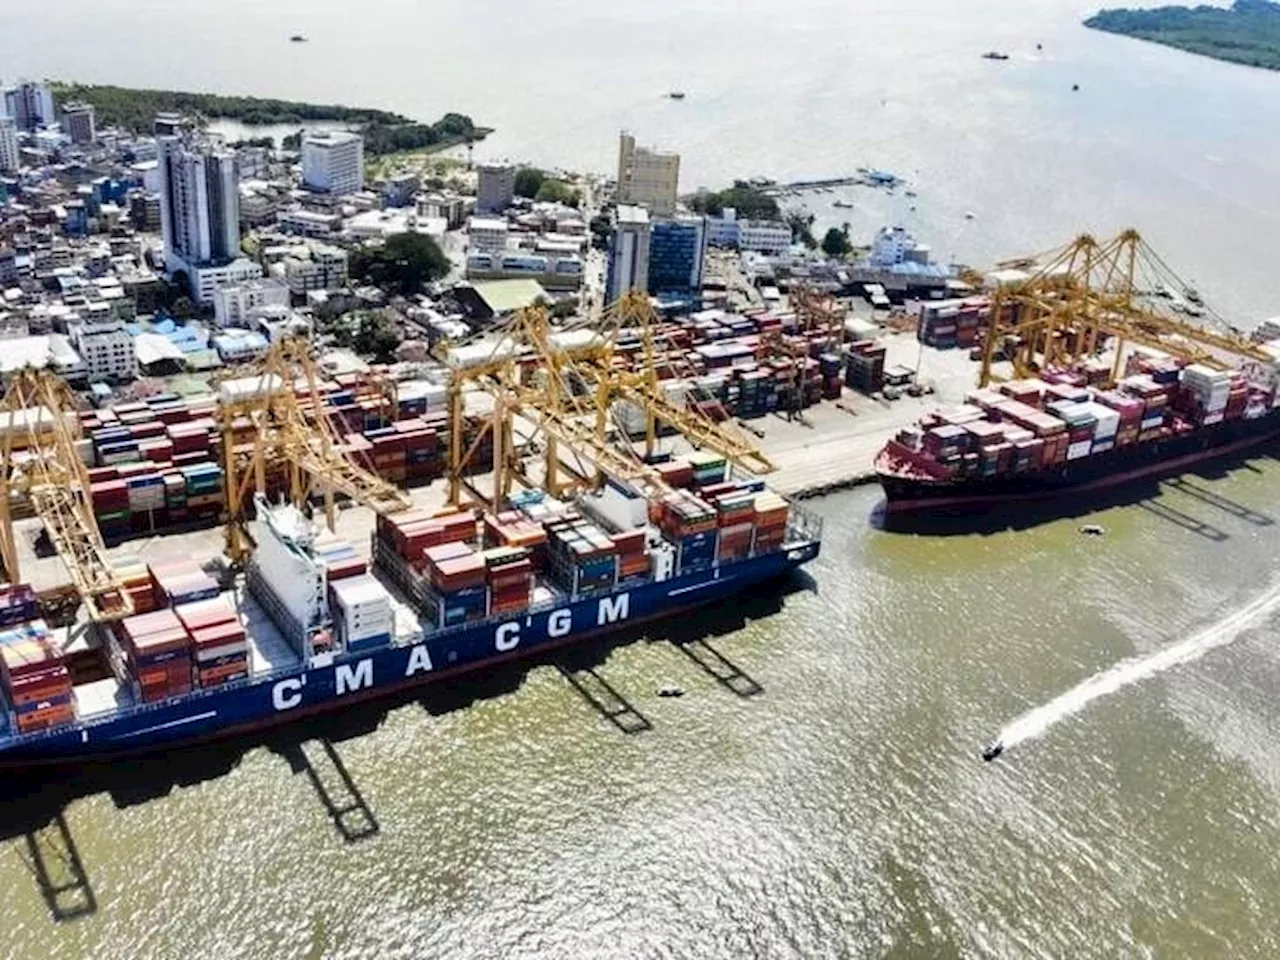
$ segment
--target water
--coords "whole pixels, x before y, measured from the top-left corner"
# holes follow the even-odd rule
[[[976,265],[1050,249],[1087,230],[1103,236],[1134,224],[1228,317],[1242,323],[1279,312],[1270,261],[1280,235],[1280,194],[1273,188],[1280,163],[1280,76],[1086,30],[1079,23],[1093,8],[1082,0],[987,0],[966,4],[934,0],[797,0],[783,8],[763,0],[666,0],[624,5],[552,0],[528,9],[502,0],[422,4],[409,0],[368,0],[358,8],[331,0],[220,0],[57,0],[7,9],[0,64],[7,76],[24,74],[381,106],[427,120],[456,109],[499,131],[476,154],[605,171],[615,169],[618,128],[682,154],[682,188],[721,185],[736,176],[814,177],[850,174],[861,165],[892,169],[918,186],[918,199],[851,190],[852,211],[831,208],[837,193],[813,198],[820,228],[846,221],[865,240],[886,220],[910,223],[944,260],[953,256]],[[1012,54],[1005,64],[980,59],[992,47]],[[665,98],[672,89],[687,91],[684,102]],[[308,44],[287,42],[301,30]]]
[[[49,790],[39,805],[46,816],[61,808],[97,903],[96,913],[57,923],[24,861],[28,826],[10,804],[1,810],[0,922],[7,932],[1,955],[16,957],[1274,957],[1280,866],[1280,668],[1269,611],[1275,602],[1274,557],[1280,547],[1279,465],[1258,461],[1222,476],[1165,489],[1156,508],[1118,507],[1100,514],[1107,538],[1081,537],[1077,519],[1028,530],[930,539],[882,533],[864,522],[878,496],[873,489],[838,495],[816,503],[828,522],[823,557],[784,595],[760,596],[591,652],[586,661],[653,724],[645,733],[626,735],[597,716],[551,665],[494,677],[483,689],[448,698],[441,691],[347,723],[306,730],[328,737],[364,804],[335,821],[290,742],[240,754],[223,747],[159,766],[162,776],[123,768],[106,791]],[[1005,721],[1120,662],[1146,662],[1144,681],[1116,689],[1044,735],[984,765],[977,752]],[[707,675],[675,643],[701,638],[763,687],[762,694],[742,698]],[[301,744],[336,807],[350,800],[317,739]],[[1155,674],[1148,661],[1135,660],[1235,638]],[[667,683],[687,691],[679,700],[658,697]]]
[[[994,742],[1008,750],[1028,740],[1042,736],[1053,725],[1082,711],[1097,699],[1117,692],[1128,686],[1146,680],[1175,667],[1194,662],[1215,649],[1235,641],[1251,628],[1265,622],[1280,605],[1280,587],[1273,587],[1252,601],[1230,612],[1200,632],[1143,657],[1126,660],[1091,677],[1055,699],[1026,713],[1004,728]]]
[[[1261,461],[1098,516],[1106,538],[1080,537],[1077,520],[984,536],[924,538],[884,534],[865,523],[879,495],[870,489],[821,500],[829,534],[810,589],[738,603],[593,654],[597,671],[651,720],[653,730],[628,737],[594,714],[552,666],[497,677],[474,696],[426,698],[305,733],[328,736],[360,804],[318,741],[209,751],[142,769],[122,767],[108,783],[45,786],[34,801],[0,809],[0,957],[254,957],[644,958],[837,957],[1275,957],[1280,947],[1280,718],[1275,703],[1280,671],[1269,604],[1280,542],[1280,466]],[[918,184],[917,214],[903,197],[850,192],[855,211],[823,211],[866,234],[888,218],[911,221],[939,252],[979,263],[1134,223],[1223,311],[1240,320],[1276,312],[1271,253],[1278,241],[1280,78],[1079,29],[1087,3],[906,0],[609,4],[556,0],[530,8],[492,0],[432,5],[383,0],[361,4],[170,0],[58,0],[5,11],[4,72],[371,104],[427,118],[457,108],[500,130],[479,154],[608,170],[620,125],[682,153],[685,189],[742,175],[817,176],[885,166]],[[61,811],[95,909],[62,922],[42,897],[24,834]],[[977,753],[1000,727],[1081,685],[1116,688],[991,765]],[[702,637],[764,688],[746,699],[721,686],[670,641]],[[1248,629],[1221,628],[1241,608],[1259,613]],[[994,46],[1014,54],[1003,66],[978,58]],[[83,901],[84,889],[60,895],[60,913]],[[670,682],[688,691],[680,700],[656,696]],[[75,873],[49,853],[54,880]]]

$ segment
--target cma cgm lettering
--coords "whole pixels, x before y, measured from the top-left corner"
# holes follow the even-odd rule
[[[47,764],[68,764],[155,751],[255,732],[320,713],[334,712],[418,686],[523,657],[689,609],[697,609],[744,592],[814,559],[821,548],[818,537],[795,536],[781,548],[724,564],[573,600],[553,608],[495,617],[449,629],[433,629],[361,651],[316,655],[306,662],[161,701],[116,709],[51,730],[35,733],[0,732],[0,767],[13,768]]]
[[[434,670],[428,643],[422,642],[397,652],[406,661],[394,678],[375,677],[377,657],[372,656],[333,665],[331,683],[323,686],[332,688],[334,696],[340,697],[370,689],[393,680],[412,680],[415,676]],[[296,709],[304,704],[308,674],[278,680],[272,687],[272,707],[278,712]],[[628,592],[602,598],[597,603],[592,628],[602,628],[628,620],[630,613],[630,597]],[[545,634],[546,639],[560,639],[570,636],[575,632],[573,608],[561,608],[550,612],[546,617]],[[500,654],[515,651],[521,643],[521,621],[508,621],[493,628],[493,649]],[[524,617],[524,626],[531,627],[534,623],[534,617]]]

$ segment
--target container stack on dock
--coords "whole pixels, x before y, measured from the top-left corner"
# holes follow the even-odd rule
[[[845,380],[848,387],[868,395],[882,391],[884,384],[886,348],[873,341],[866,340],[855,342],[850,346],[846,361]]]
[[[157,608],[158,602],[156,585],[150,567],[136,557],[120,558],[113,565],[113,569],[123,584],[126,592],[132,601],[134,614],[150,613]]]
[[[17,731],[21,733],[40,731],[71,722],[75,719],[72,680],[62,654],[51,641],[51,633],[44,621],[36,619],[29,622],[9,624],[0,628],[0,681],[7,704],[14,712]],[[19,599],[17,606],[9,606],[3,613],[7,617],[26,602]]]
[[[187,631],[173,609],[163,609],[150,613],[132,616],[116,623],[116,636],[129,672],[138,683],[140,699],[144,702],[155,702],[191,692],[193,685],[192,641]]]
[[[208,688],[248,677],[250,671],[249,650],[246,632],[230,597],[224,594],[211,599],[187,603],[174,608],[174,612],[191,638],[195,659],[197,683],[202,688]]]
[[[921,305],[919,318],[918,337],[921,342],[939,349],[961,348],[967,350],[976,344],[980,330],[986,327],[990,314],[990,300],[985,297],[971,297],[962,299],[926,302]]]
[[[357,652],[389,644],[394,631],[394,615],[389,594],[377,580],[367,574],[347,578],[331,583],[329,588],[333,606],[335,632],[343,648],[351,652]]]

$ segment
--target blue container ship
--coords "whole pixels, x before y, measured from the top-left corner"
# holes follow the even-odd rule
[[[729,559],[679,565],[666,576],[630,577],[585,597],[557,591],[517,613],[499,614],[444,628],[426,626],[402,635],[378,637],[374,644],[296,656],[293,663],[256,670],[250,677],[153,702],[142,702],[116,654],[111,658],[120,684],[115,704],[82,714],[72,723],[35,732],[18,733],[14,709],[8,709],[0,739],[0,766],[70,765],[162,751],[252,733],[395,694],[417,686],[552,650],[732,597],[780,577],[819,556],[821,520],[793,505],[782,542]],[[282,619],[270,590],[250,593],[243,582],[236,592],[237,606],[266,614],[265,627]],[[403,590],[408,573],[393,558],[379,555],[381,544],[374,538],[375,569]]]

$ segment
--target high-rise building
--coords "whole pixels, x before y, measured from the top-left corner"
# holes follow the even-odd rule
[[[618,206],[615,231],[610,246],[606,290],[606,303],[613,303],[632,290],[648,291],[650,243],[650,224],[648,212],[641,206]]]
[[[181,114],[173,112],[162,112],[156,114],[153,123],[153,133],[156,137],[171,136],[180,136],[183,130],[184,122]]]
[[[684,216],[669,220],[656,221],[651,225],[648,268],[648,290],[655,293],[691,292],[701,290],[707,240],[706,220],[701,216]]]
[[[514,197],[516,170],[514,166],[483,165],[478,168],[478,187],[476,213],[502,213],[512,204]]]
[[[80,144],[92,143],[96,136],[95,119],[95,109],[91,104],[83,103],[66,103],[62,111],[62,124],[63,132],[67,134],[73,143]]]
[[[239,256],[240,239],[237,180],[234,153],[202,146],[189,147],[176,137],[161,137],[159,141],[159,156],[161,215],[166,267],[169,271],[226,264]]]
[[[619,161],[617,184],[617,201],[619,205],[638,205],[646,207],[656,218],[674,215],[677,197],[680,159],[678,154],[664,153],[637,146],[633,137],[625,131],[620,136]]]
[[[50,87],[44,82],[21,81],[3,91],[3,103],[0,107],[0,113],[13,119],[18,129],[23,132],[33,132],[43,126],[51,124],[56,120],[56,107]]]
[[[303,184],[314,191],[338,195],[355,193],[363,189],[363,142],[359,134],[342,131],[318,131],[304,135],[302,143]]]
[[[0,115],[0,173],[12,173],[18,170],[20,163],[20,157],[15,120],[10,117]]]

